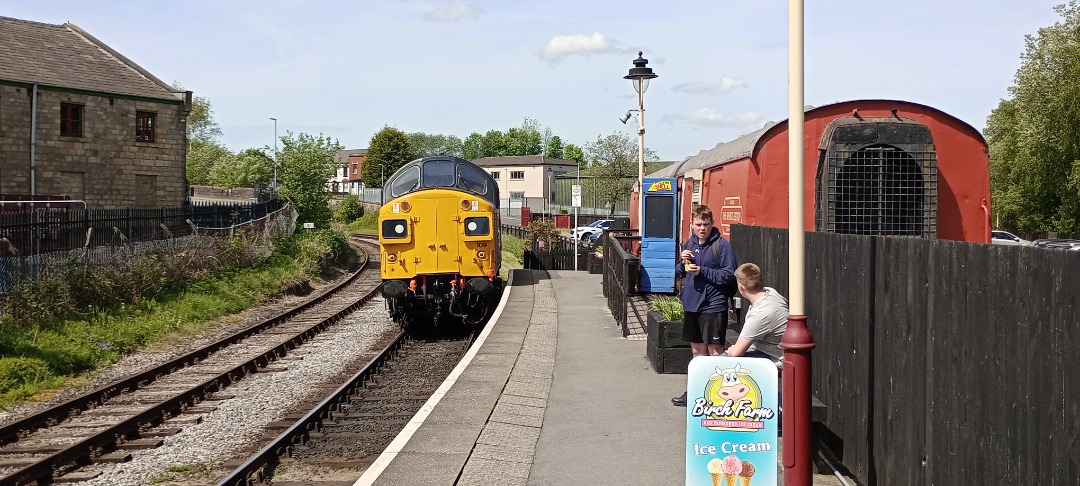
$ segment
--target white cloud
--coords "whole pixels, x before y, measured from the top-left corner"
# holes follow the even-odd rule
[[[439,22],[452,22],[468,20],[478,20],[479,16],[485,12],[482,8],[476,6],[464,1],[455,1],[424,13],[420,16],[426,21]]]
[[[674,86],[672,90],[676,92],[680,92],[692,94],[707,94],[726,93],[739,88],[748,87],[747,83],[743,79],[724,76],[719,81],[713,82],[695,82],[681,83]]]
[[[557,36],[551,37],[540,56],[553,62],[557,62],[568,56],[580,54],[605,53],[615,50],[615,41],[607,38],[602,32],[596,32],[590,35],[581,34]]]
[[[694,124],[705,126],[726,127],[741,127],[759,123],[763,117],[758,113],[751,111],[735,115],[725,115],[709,108],[700,108],[684,118]]]

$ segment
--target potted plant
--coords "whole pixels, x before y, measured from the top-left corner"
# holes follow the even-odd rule
[[[650,302],[650,310],[647,315],[647,356],[654,369],[658,373],[686,373],[688,364],[692,356],[690,349],[690,343],[682,338],[683,318],[683,308],[680,298],[669,296],[656,296]]]

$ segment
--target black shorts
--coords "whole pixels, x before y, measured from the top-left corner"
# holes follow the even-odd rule
[[[692,343],[700,343],[724,345],[727,328],[727,312],[685,312],[684,317],[683,338]]]

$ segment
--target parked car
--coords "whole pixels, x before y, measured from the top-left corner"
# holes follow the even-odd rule
[[[1061,249],[1075,251],[1080,251],[1080,240],[1064,239],[1038,239],[1030,243],[1030,246],[1034,247],[1054,249]]]
[[[1006,231],[998,230],[992,230],[991,235],[992,239],[991,243],[1001,245],[1029,245],[1032,243]]]
[[[573,229],[570,236],[584,240],[585,240],[587,235],[590,236],[595,233],[602,233],[604,229],[609,229],[614,220],[606,219],[595,221],[586,226],[578,227]]]

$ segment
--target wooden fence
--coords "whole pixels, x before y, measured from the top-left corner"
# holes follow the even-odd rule
[[[1013,246],[996,246],[952,241],[810,233],[806,235],[806,303],[808,322],[817,346],[813,351],[813,391],[829,408],[819,434],[865,484],[1008,484],[1073,485],[1080,476],[1080,368],[1068,364],[1067,353],[1080,351],[1080,252]],[[731,240],[740,262],[754,262],[761,265],[766,284],[788,295],[787,232],[783,229],[733,225]]]

